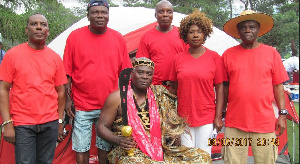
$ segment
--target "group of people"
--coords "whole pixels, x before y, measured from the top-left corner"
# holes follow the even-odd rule
[[[241,40],[241,44],[228,49],[221,56],[203,45],[205,41],[213,32],[212,21],[199,11],[195,11],[183,19],[178,27],[172,25],[173,13],[172,4],[166,0],[158,2],[155,9],[155,15],[158,25],[143,35],[136,56],[132,64],[128,54],[125,41],[121,34],[107,26],[109,19],[109,5],[106,0],[91,0],[87,7],[87,18],[91,24],[72,31],[67,40],[63,60],[53,51],[46,46],[45,42],[49,34],[48,20],[41,14],[34,14],[28,18],[25,30],[29,41],[8,50],[0,67],[0,109],[3,120],[2,128],[4,140],[15,145],[15,155],[16,163],[52,163],[57,140],[62,141],[66,135],[63,130],[64,111],[74,122],[72,137],[72,148],[76,153],[77,164],[87,164],[89,160],[89,152],[91,145],[92,125],[95,124],[97,134],[96,141],[99,163],[211,163],[211,147],[207,144],[214,130],[218,132],[224,125],[221,114],[226,110],[225,125],[225,138],[251,139],[255,163],[275,163],[277,156],[277,145],[257,146],[258,139],[263,138],[270,141],[283,133],[287,111],[285,107],[283,84],[288,78],[279,53],[272,47],[257,41],[258,38],[271,30],[273,26],[273,18],[267,14],[246,10],[241,15],[226,22],[223,29],[228,35]],[[225,163],[247,163],[248,145],[231,145],[225,143],[222,149],[222,157]],[[118,88],[120,72],[126,68],[132,68],[128,85]],[[131,137],[122,136],[122,128],[128,124],[133,128]],[[272,104],[275,98],[279,109],[279,118],[275,117]],[[126,153],[133,148],[133,156]],[[126,96],[121,93],[125,87]],[[71,110],[74,102],[75,111]],[[125,107],[120,104],[126,102]]]

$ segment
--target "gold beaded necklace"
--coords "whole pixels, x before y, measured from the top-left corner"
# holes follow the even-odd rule
[[[150,130],[150,122],[149,111],[149,107],[147,97],[146,95],[146,101],[144,102],[139,106],[137,102],[135,93],[133,91],[133,96],[134,102],[136,106],[138,112],[137,113],[145,130],[149,132]]]

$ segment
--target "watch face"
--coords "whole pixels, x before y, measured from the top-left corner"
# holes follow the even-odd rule
[[[287,115],[288,113],[289,112],[285,109],[281,109],[279,113],[281,115]]]

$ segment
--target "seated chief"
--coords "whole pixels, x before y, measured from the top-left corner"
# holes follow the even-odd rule
[[[179,136],[184,132],[186,125],[185,121],[177,115],[176,96],[168,92],[166,88],[161,85],[155,86],[151,85],[154,71],[154,63],[149,59],[144,57],[133,60],[133,68],[130,74],[131,78],[129,81],[127,92],[127,96],[125,91],[125,96],[127,99],[127,117],[122,116],[122,111],[121,102],[120,89],[117,90],[110,94],[106,100],[100,115],[97,130],[97,135],[113,145],[112,151],[108,154],[108,158],[111,163],[177,163],[212,163],[210,155],[201,149],[197,148],[190,148],[180,145]],[[128,125],[132,127],[132,136],[128,137],[121,136],[121,129],[124,125],[124,117]],[[129,156],[126,151],[130,150],[135,147],[133,156]]]

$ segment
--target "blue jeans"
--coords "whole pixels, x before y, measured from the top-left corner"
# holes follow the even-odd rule
[[[101,110],[86,111],[82,111],[78,110],[75,115],[73,131],[72,138],[72,149],[77,152],[86,152],[90,150],[91,145],[92,131],[92,127],[94,123],[97,130],[97,126],[99,117]],[[111,147],[111,145],[107,142],[103,140],[99,137],[96,134],[96,147],[102,150],[109,151]]]
[[[16,164],[51,164],[53,160],[55,151],[58,134],[58,121],[56,120],[47,123],[35,125],[25,125],[15,126],[16,145],[15,146],[15,156]]]

